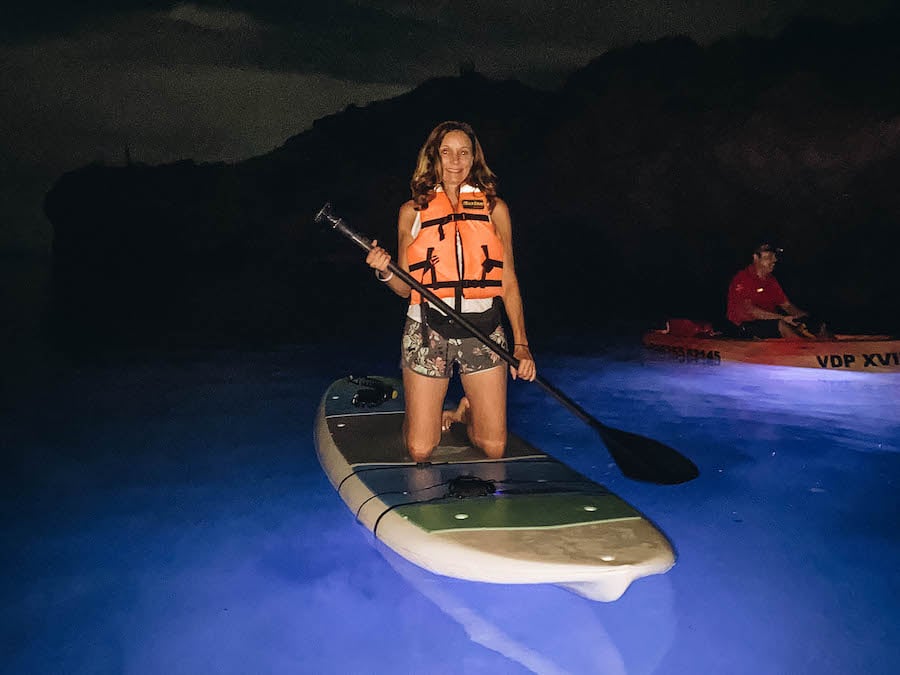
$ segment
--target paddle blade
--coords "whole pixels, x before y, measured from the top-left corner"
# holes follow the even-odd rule
[[[674,449],[656,440],[633,433],[613,428],[598,423],[593,425],[600,435],[613,459],[626,477],[640,481],[663,485],[674,485],[688,482],[699,476],[699,470],[692,461]]]

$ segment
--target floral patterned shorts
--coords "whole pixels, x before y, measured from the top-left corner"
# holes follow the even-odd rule
[[[458,364],[459,374],[469,374],[493,368],[503,363],[501,357],[475,337],[456,339],[445,338],[428,326],[427,344],[423,344],[423,331],[420,323],[408,317],[403,331],[401,351],[401,366],[428,377],[448,378],[452,375],[454,363]],[[503,327],[499,324],[489,337],[506,350],[507,344]]]

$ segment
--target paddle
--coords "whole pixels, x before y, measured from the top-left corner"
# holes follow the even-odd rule
[[[697,477],[700,473],[692,461],[672,448],[656,440],[610,427],[597,420],[575,402],[539,375],[535,382],[599,434],[613,459],[625,476],[635,480],[664,485],[685,483]],[[497,344],[459,313],[449,306],[440,298],[391,261],[388,266],[390,271],[443,311],[449,317],[494,351],[511,366],[518,368],[518,359]],[[350,228],[343,219],[333,213],[330,204],[326,204],[315,217],[315,221],[320,224],[326,223],[366,251],[373,249],[371,241]]]

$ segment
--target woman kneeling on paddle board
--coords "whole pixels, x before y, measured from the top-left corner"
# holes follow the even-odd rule
[[[518,369],[510,367],[511,377],[534,381],[537,368],[528,346],[522,301],[513,261],[512,230],[508,206],[496,193],[497,178],[487,166],[482,149],[472,128],[464,122],[444,121],[431,132],[420,151],[411,183],[412,198],[401,206],[398,219],[398,265],[506,349],[507,345],[497,300],[501,299],[513,333],[514,355],[519,362]],[[445,430],[454,422],[466,423],[470,440],[490,458],[502,457],[506,443],[506,373],[504,360],[480,341],[466,332],[389,270],[390,255],[375,242],[365,261],[398,296],[411,299],[402,339],[403,378],[406,400],[404,435],[409,454],[417,462],[427,462]],[[442,411],[454,363],[458,367],[465,395],[455,410]]]

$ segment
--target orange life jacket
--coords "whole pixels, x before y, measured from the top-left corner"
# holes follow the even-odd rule
[[[406,251],[410,274],[442,299],[456,297],[458,308],[460,298],[472,299],[491,298],[502,294],[503,245],[490,218],[487,196],[473,187],[462,186],[456,210],[444,191],[437,191],[434,198],[425,209],[419,211],[421,227],[418,234]],[[413,289],[410,300],[411,304],[421,303],[423,298]],[[457,234],[460,242],[459,252],[457,248]]]

